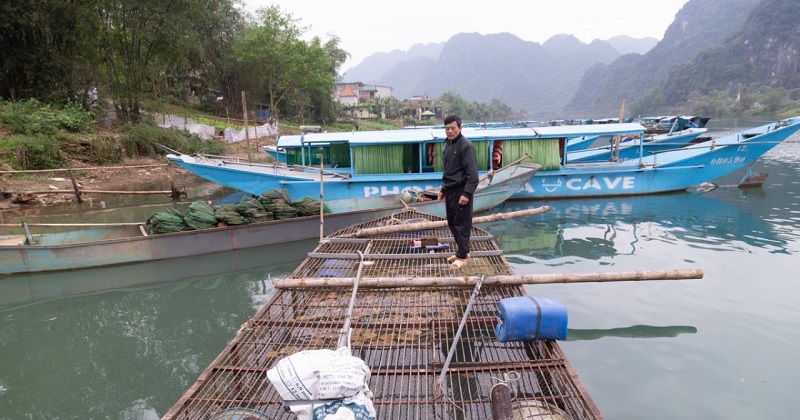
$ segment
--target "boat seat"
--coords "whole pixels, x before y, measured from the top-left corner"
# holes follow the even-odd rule
[[[27,238],[23,235],[15,235],[13,236],[0,236],[0,246],[20,246],[26,244]]]

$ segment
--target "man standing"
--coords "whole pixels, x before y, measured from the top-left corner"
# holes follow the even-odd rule
[[[451,269],[459,269],[465,265],[469,256],[469,242],[472,225],[473,205],[473,195],[479,182],[477,168],[477,158],[473,144],[461,134],[461,118],[456,115],[451,115],[444,118],[445,131],[447,139],[442,153],[443,167],[442,188],[438,195],[438,200],[445,202],[448,226],[455,240],[457,248],[456,254],[447,259],[452,263]]]

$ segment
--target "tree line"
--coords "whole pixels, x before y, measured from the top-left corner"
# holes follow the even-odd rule
[[[0,50],[4,59],[0,63],[0,97],[9,100],[32,98],[45,102],[68,102],[86,106],[98,100],[113,104],[120,118],[126,121],[138,121],[143,100],[150,99],[181,102],[203,102],[209,108],[240,114],[242,107],[240,92],[247,91],[252,104],[257,98],[267,102],[273,116],[309,115],[317,120],[334,119],[336,110],[332,95],[337,71],[349,55],[339,47],[339,38],[302,40],[306,30],[295,17],[274,5],[260,9],[253,15],[240,8],[237,0],[43,0],[37,1],[11,0],[0,3]]]

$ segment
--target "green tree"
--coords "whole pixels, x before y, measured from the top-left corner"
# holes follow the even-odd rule
[[[310,98],[312,106],[312,116],[315,120],[323,122],[328,121],[335,121],[338,111],[338,107],[333,98],[333,94],[335,87],[335,83],[326,83],[318,86],[318,88],[310,91]],[[336,78],[340,68],[350,55],[339,47],[340,39],[338,36],[332,35],[330,39],[322,45],[326,55],[328,58],[329,68],[324,70]]]
[[[321,92],[328,94],[333,93],[336,65],[344,61],[339,57],[338,41],[332,40],[333,44],[324,44],[316,37],[309,44],[300,39],[305,30],[291,14],[282,12],[279,7],[274,5],[258,10],[258,24],[247,29],[242,37],[237,40],[234,49],[236,60],[239,66],[245,69],[250,90],[257,95],[266,97],[273,115],[277,116],[284,102],[293,101],[301,117],[305,112],[306,105]]]
[[[196,63],[189,57],[203,57],[201,36],[195,23],[205,21],[203,17],[209,10],[209,2],[205,0],[99,0],[98,12],[102,19],[102,69],[105,80],[119,114],[124,120],[139,121],[140,104],[144,93],[160,81],[169,80],[174,89],[182,89],[180,85]]]
[[[0,61],[0,97],[11,99],[20,98],[35,98],[45,101],[58,101],[84,99],[88,90],[96,77],[95,66],[99,42],[97,35],[101,22],[95,11],[95,1],[59,0],[42,0],[34,2],[19,0],[7,0],[0,3],[0,50],[2,54]]]
[[[762,96],[761,102],[765,112],[771,113],[775,113],[781,110],[786,103],[787,95],[786,91],[783,89],[777,88],[767,88],[766,92]]]

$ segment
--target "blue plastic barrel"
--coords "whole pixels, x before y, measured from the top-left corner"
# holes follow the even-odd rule
[[[500,342],[525,341],[544,339],[564,340],[567,336],[567,325],[568,319],[566,307],[557,300],[551,298],[538,296],[525,296],[501,299],[498,303],[499,310],[498,317],[498,323],[495,328],[496,336]]]

